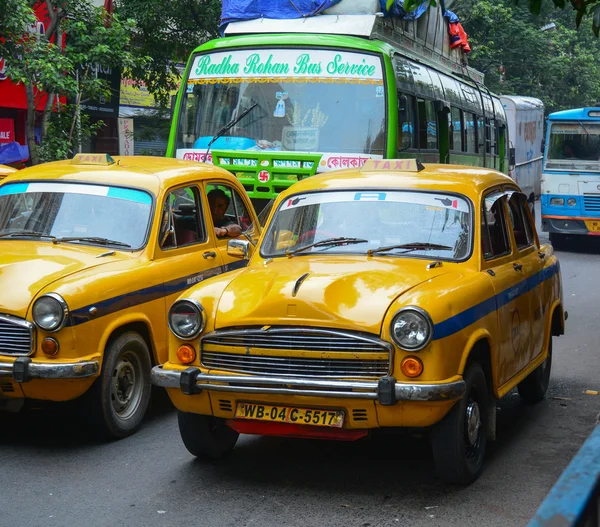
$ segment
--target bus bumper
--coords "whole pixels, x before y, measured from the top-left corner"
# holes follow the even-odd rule
[[[542,231],[544,232],[568,235],[595,235],[600,236],[600,219],[583,220],[579,219],[559,218],[554,217],[542,216]],[[592,230],[596,228],[599,230]]]

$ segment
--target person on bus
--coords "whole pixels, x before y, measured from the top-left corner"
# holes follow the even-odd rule
[[[213,221],[215,235],[219,238],[223,238],[227,237],[234,238],[240,236],[242,233],[242,229],[231,217],[226,215],[227,210],[230,202],[230,199],[224,191],[220,189],[213,189],[208,194],[209,204]]]

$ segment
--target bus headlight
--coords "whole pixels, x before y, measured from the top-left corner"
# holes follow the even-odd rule
[[[42,296],[34,303],[32,311],[33,322],[44,331],[53,332],[59,331],[63,327],[67,320],[68,314],[68,307],[64,299],[59,295],[55,293],[50,293]]]
[[[174,303],[169,310],[168,321],[169,328],[175,336],[183,340],[191,340],[195,338],[201,333],[204,328],[205,322],[205,315],[204,310],[198,302],[190,299],[184,299]]]
[[[550,201],[550,205],[553,206],[564,206],[564,198],[551,198]]]
[[[570,206],[575,206],[576,204],[577,203],[575,198],[570,198],[567,200],[567,204]]]
[[[400,348],[410,351],[418,351],[424,348],[431,340],[433,333],[433,325],[430,317],[425,311],[417,307],[412,306],[400,310],[394,317],[391,324],[391,333],[393,340],[397,343]]]

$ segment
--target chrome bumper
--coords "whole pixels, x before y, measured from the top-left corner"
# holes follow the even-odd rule
[[[399,401],[443,401],[459,399],[465,394],[465,384],[464,380],[441,384],[416,384],[398,383],[394,377],[384,377],[376,381],[367,382],[359,381],[342,381],[284,377],[223,375],[204,374],[197,368],[192,367],[182,371],[176,370],[166,370],[161,366],[155,366],[151,372],[151,381],[154,385],[167,388],[180,388],[185,395],[199,394],[202,390],[212,391],[261,394],[295,395],[321,397],[332,397],[376,400],[384,405],[392,405]]]
[[[90,377],[96,375],[99,371],[99,361],[86,361],[71,363],[45,363],[33,362],[31,358],[27,357],[19,357],[12,363],[4,362],[0,362],[0,378],[5,377],[12,377],[14,381],[20,383],[27,382],[33,379],[74,379]]]

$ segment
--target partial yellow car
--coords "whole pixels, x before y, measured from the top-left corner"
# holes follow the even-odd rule
[[[10,175],[17,171],[16,169],[9,166],[4,165],[0,165],[0,181]]]
[[[133,433],[139,427],[150,401],[150,366],[167,361],[167,309],[182,291],[199,282],[247,264],[243,260],[227,255],[227,240],[224,229],[215,229],[206,193],[218,188],[229,203],[224,222],[241,226],[249,239],[258,238],[259,228],[252,206],[241,184],[229,172],[215,167],[186,161],[148,157],[114,157],[96,154],[76,156],[74,160],[46,164],[22,170],[0,186],[0,408],[18,409],[25,400],[66,401],[82,397],[82,410],[103,434],[119,438]]]
[[[488,438],[494,438],[496,402],[516,386],[525,402],[540,402],[548,387],[552,357],[552,337],[563,334],[565,317],[559,263],[551,246],[540,244],[525,196],[510,178],[492,170],[444,165],[423,166],[416,160],[368,161],[363,168],[312,177],[298,183],[277,198],[259,244],[246,268],[208,280],[185,292],[169,309],[169,361],[151,371],[153,383],[166,388],[179,413],[179,428],[187,450],[199,457],[219,457],[234,447],[239,433],[351,440],[361,438],[373,429],[395,427],[429,427],[435,462],[444,479],[467,484],[479,476]],[[245,240],[229,241],[229,254],[246,258],[251,245]]]

